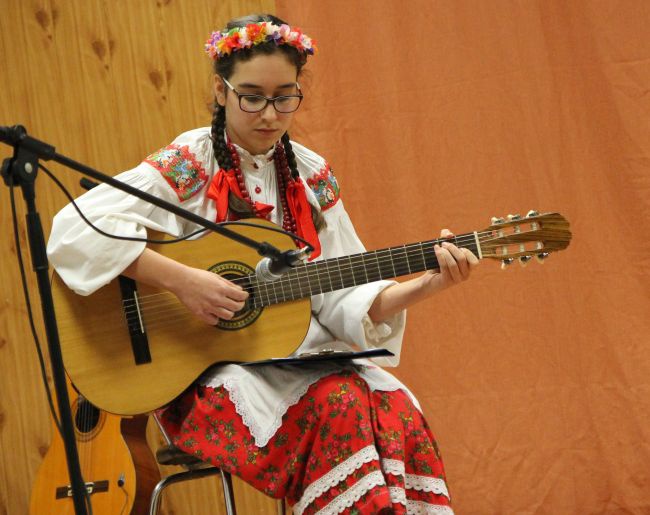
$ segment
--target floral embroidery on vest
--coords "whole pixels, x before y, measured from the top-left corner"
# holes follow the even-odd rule
[[[323,168],[312,177],[307,179],[307,183],[315,194],[317,198],[322,211],[324,211],[334,206],[340,197],[340,190],[337,181],[329,164],[326,164]]]
[[[174,144],[168,146],[155,152],[143,160],[158,170],[163,176],[176,193],[180,201],[184,201],[189,199],[194,195],[207,183],[208,179],[204,169],[193,153],[191,153],[188,146],[181,146]]]

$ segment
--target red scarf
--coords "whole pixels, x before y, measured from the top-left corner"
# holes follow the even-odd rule
[[[311,213],[311,207],[307,199],[304,184],[300,179],[289,183],[286,189],[286,199],[289,210],[296,222],[297,235],[309,242],[314,249],[309,260],[318,257],[321,253],[320,243]],[[234,170],[228,170],[220,169],[213,178],[206,194],[208,198],[212,199],[216,202],[217,214],[216,221],[219,223],[228,220],[228,207],[229,191],[243,200],[243,197]],[[275,207],[259,202],[252,203],[255,216],[265,218]],[[300,242],[297,242],[301,248],[305,245]]]

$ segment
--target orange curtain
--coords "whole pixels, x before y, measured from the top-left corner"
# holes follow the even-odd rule
[[[533,262],[523,269],[517,264],[502,272],[493,262],[483,262],[470,281],[411,309],[401,365],[394,372],[414,390],[440,442],[458,514],[650,513],[650,268],[648,236],[650,232],[650,3],[643,1],[359,1],[276,1],[277,14],[315,38],[320,48],[303,81],[308,96],[292,136],[326,156],[340,181],[344,201],[368,249],[432,238],[445,226],[459,233],[489,226],[489,217],[536,210],[561,212],[572,222],[573,240],[568,250],[551,256],[543,267]]]

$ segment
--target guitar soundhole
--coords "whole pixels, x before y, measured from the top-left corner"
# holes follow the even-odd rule
[[[242,329],[254,323],[261,314],[264,309],[260,307],[254,308],[255,290],[249,279],[250,276],[254,276],[255,270],[245,263],[236,261],[228,261],[212,265],[208,270],[240,285],[250,293],[243,309],[235,314],[231,320],[220,320],[215,327],[224,330],[237,330]]]
[[[76,401],[73,407],[74,414],[75,430],[78,437],[83,440],[91,438],[100,428],[101,424],[103,421],[102,412],[91,403],[84,398],[80,396]]]

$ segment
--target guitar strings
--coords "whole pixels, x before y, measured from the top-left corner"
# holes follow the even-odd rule
[[[190,320],[194,317],[183,304],[179,303],[171,293],[167,293],[166,298],[161,298],[158,302],[149,304],[141,308],[141,316],[145,319],[148,326],[153,327],[159,327],[170,324],[178,323],[178,320],[173,317],[176,315],[186,315]],[[258,293],[257,298],[261,300],[261,304],[254,300],[252,307],[255,309],[268,305],[272,305],[282,299],[287,300],[293,300],[296,298],[305,298],[307,295],[300,295],[296,296],[293,289],[291,298],[283,291],[281,296],[277,291],[271,292],[269,291],[263,292],[258,289]],[[141,327],[137,310],[127,310],[125,314],[130,327],[137,330]],[[268,286],[265,282],[260,285]],[[245,289],[254,289],[254,287]],[[158,297],[162,294],[156,294]],[[266,302],[264,298],[266,295]]]
[[[426,248],[423,244],[430,243],[434,244],[443,240],[434,240],[429,242],[424,242],[409,244],[402,247],[394,247],[365,253],[362,255],[368,255],[374,253],[380,256],[380,264],[384,264],[389,261],[392,260],[394,255],[396,259],[401,259],[408,251],[419,247],[421,252],[431,252],[431,249]],[[241,283],[248,283],[250,276],[246,276],[232,280],[230,281],[236,284]],[[322,265],[327,261],[318,261],[308,265],[302,265],[294,268],[294,270],[302,269],[308,266]],[[153,297],[160,294],[151,294],[151,295],[140,297],[139,301],[146,302],[145,298]],[[332,258],[332,261],[341,261],[351,256],[342,256],[338,258]],[[341,266],[340,269],[345,272],[347,270],[345,266]],[[473,237],[465,239],[468,240],[474,241]],[[401,252],[403,255],[396,255]]]
[[[361,254],[367,256],[374,253],[384,262],[390,261],[394,255],[395,259],[400,259],[405,256],[406,253],[414,249],[426,252],[431,252],[431,249],[424,246],[428,243],[434,244],[445,240],[433,240],[433,241],[408,244],[401,247],[395,247],[373,251]],[[241,278],[233,279],[232,282],[248,282],[248,277],[243,277]],[[351,258],[351,256],[342,256],[338,258],[332,258],[332,261],[340,261]],[[465,238],[465,241],[475,241],[474,236]],[[318,265],[322,266],[325,261],[317,261],[313,265]],[[464,243],[459,236],[458,243]],[[295,267],[295,271],[301,267]],[[358,257],[360,255],[353,255],[354,257]],[[486,241],[484,237],[482,241]],[[345,271],[345,267],[341,269]]]
[[[367,279],[367,262],[353,262],[349,255],[339,258],[334,258],[338,265],[334,270],[330,270],[329,265],[323,266],[323,261],[297,267],[293,269],[286,279],[265,283],[255,281],[251,285],[251,275],[231,280],[234,284],[245,283],[244,290],[252,293],[257,289],[260,298],[265,296],[270,303],[272,296],[276,301],[280,298],[278,290],[282,290],[282,300],[289,300],[286,291],[290,291],[291,301],[296,298],[292,283],[298,282],[299,298],[305,297],[302,290],[305,285],[311,290],[311,279],[317,280],[322,291],[322,279],[328,281],[331,288],[338,283],[337,275],[343,281],[355,277],[354,272],[364,271]],[[405,264],[410,271],[410,262],[400,263],[400,259],[410,259],[422,257],[422,264],[426,265],[427,257],[437,263],[435,252],[430,248],[423,247],[423,243],[418,243],[376,251],[375,262],[370,264],[385,265],[390,262],[396,275],[403,275],[396,272],[396,264],[401,273]],[[128,301],[124,303],[127,316],[134,312],[130,307],[138,307],[142,310],[153,307],[154,303],[161,306],[168,303],[168,299],[163,299],[162,303],[158,302],[157,297],[167,292],[163,292],[140,297],[136,306],[135,301]],[[408,252],[415,248],[422,254],[408,256]],[[472,237],[465,237],[465,241],[476,240]],[[427,243],[435,243],[442,240],[435,240]],[[462,238],[458,237],[456,241],[460,243]],[[346,258],[350,260],[346,263],[342,263]],[[317,270],[318,264],[322,270]]]
[[[306,298],[303,287],[308,286],[311,293],[312,278],[323,291],[321,278],[329,283],[330,291],[338,289],[349,279],[355,280],[355,272],[364,271],[367,280],[368,265],[383,267],[390,262],[394,272],[401,271],[394,276],[406,274],[405,264],[410,273],[411,260],[417,257],[414,268],[420,265],[431,268],[438,264],[433,245],[448,241],[460,247],[466,247],[477,242],[482,246],[497,240],[502,240],[508,237],[500,234],[500,228],[496,227],[485,231],[409,244],[364,253],[361,262],[353,260],[352,256],[346,256],[310,263],[296,267],[279,280],[267,283],[257,281],[254,274],[233,279],[233,283],[243,285],[245,291],[257,294],[253,304],[254,309],[264,307],[264,296],[268,305],[273,304],[271,296],[275,302],[296,299],[292,284],[297,283],[298,298]],[[148,325],[159,327],[179,323],[176,313],[189,320],[199,320],[172,294],[165,291],[142,296],[138,300],[139,308]],[[133,309],[135,301],[123,301],[123,312],[130,327],[140,328],[138,311]],[[512,235],[519,238],[523,235],[537,232],[541,229],[526,230]],[[365,260],[374,253],[374,262],[369,264]],[[87,410],[81,415],[88,417],[92,416]],[[523,242],[509,242],[505,244],[514,244]],[[257,305],[258,298],[262,303]],[[399,261],[405,259],[406,263]],[[290,292],[291,298],[286,294]]]
[[[303,279],[307,279],[311,291],[311,283],[310,278],[318,280],[320,289],[322,289],[321,275],[329,281],[331,288],[334,284],[338,284],[338,279],[332,280],[332,272],[327,266],[323,267],[321,261],[314,264],[320,264],[325,270],[322,275],[319,270],[316,277],[310,276],[310,271],[307,265],[296,267],[290,277],[269,283],[256,283],[244,288],[247,291],[251,292],[255,290],[257,285],[258,297],[264,297],[263,293],[266,293],[266,297],[269,304],[272,304],[271,297],[277,302],[280,297],[277,290],[282,289],[282,300],[292,300],[305,297],[302,290],[303,286],[307,286]],[[405,245],[402,247],[393,247],[389,249],[383,249],[376,251],[375,262],[379,264],[391,263],[395,273],[395,264],[402,271],[404,264],[395,261],[405,257],[409,259],[407,255],[409,249],[418,248],[422,254],[422,264],[426,264],[426,254],[435,257],[435,252],[430,248],[424,247],[422,242],[418,243]],[[171,295],[167,295],[165,299],[155,299],[168,292],[163,292],[141,297],[138,303],[142,312],[146,312],[147,316],[147,323],[155,322],[155,318],[151,318],[151,315],[157,312],[152,307],[162,307],[166,304],[177,304],[177,302]],[[346,279],[354,278],[354,271],[365,270],[367,279],[367,268],[366,263],[355,263],[350,259],[348,263],[340,264],[347,256],[339,258],[335,258],[339,265],[336,270],[333,271],[334,277],[339,276],[344,283]],[[138,310],[130,310],[129,300],[125,304],[126,308],[125,313],[127,320],[134,321],[132,316]],[[454,241],[459,244],[462,241],[475,241],[475,236],[468,236],[462,237],[457,237]],[[298,290],[299,296],[296,297],[295,292],[291,284],[296,281],[303,283],[298,285]],[[241,282],[250,283],[250,276],[233,280],[234,283]],[[291,295],[291,299],[289,299],[285,290],[285,285],[289,285],[289,290]],[[446,239],[423,242],[425,243],[434,244],[441,241],[445,241]],[[268,291],[262,292],[260,288],[262,285]],[[165,315],[169,317],[170,311],[165,309]],[[183,305],[180,305],[180,310],[185,309]],[[255,304],[254,308],[262,307]],[[269,292],[270,287],[275,291]],[[480,240],[485,241],[485,236]],[[388,254],[388,256],[382,256],[382,254]],[[410,269],[408,261],[406,265]]]
[[[235,284],[243,283],[245,291],[251,291],[255,289],[255,286],[274,285],[279,285],[283,286],[297,279],[307,279],[312,271],[316,271],[317,267],[323,268],[316,275],[326,275],[331,276],[331,273],[338,274],[346,274],[350,271],[361,270],[368,267],[366,263],[353,262],[341,263],[346,257],[332,259],[340,262],[335,271],[329,270],[329,266],[323,266],[324,261],[317,262],[313,264],[299,266],[294,268],[289,279],[283,279],[269,283],[255,282],[255,284],[250,284],[254,275],[246,276],[230,280]],[[403,251],[401,255],[393,257],[393,255],[379,257],[372,265],[376,263],[380,265],[395,261],[403,258],[406,251],[405,249],[399,249]],[[139,297],[137,305],[141,308],[149,305],[151,300],[155,301],[155,298],[167,292],[158,293]],[[430,250],[423,249],[424,254],[428,253],[430,257],[436,255]],[[125,301],[126,306],[135,306],[135,301]],[[310,275],[315,278],[315,274]],[[397,263],[399,269],[400,263]],[[422,262],[424,265],[424,258]]]
[[[288,273],[286,278],[267,283],[254,280],[254,274],[232,280],[234,284],[245,283],[244,290],[253,293],[257,291],[257,299],[261,299],[259,306],[255,300],[253,304],[254,309],[279,302],[303,298],[313,293],[310,279],[317,281],[322,292],[323,288],[321,277],[329,282],[329,291],[340,289],[347,280],[356,278],[355,272],[364,271],[367,280],[362,283],[372,282],[367,275],[367,262],[353,262],[350,255],[332,259],[336,261],[338,266],[332,272],[328,265],[323,266],[324,261],[297,267]],[[408,255],[409,251],[415,248],[421,252],[423,265],[427,264],[427,253],[431,259],[432,253],[436,266],[437,260],[431,244],[439,243],[448,239],[441,239],[411,244],[374,251],[375,263],[380,266],[390,262],[394,272],[393,276],[405,275],[404,263],[410,272],[410,259],[420,255]],[[155,299],[165,292],[140,297],[137,307],[134,301],[124,301],[124,311],[128,320],[132,319],[132,315],[138,311],[129,308],[138,307],[149,315],[155,313],[154,306],[162,308],[171,303],[177,303],[173,298]],[[453,238],[454,242],[458,245],[470,241],[475,243],[476,237],[472,233]],[[494,230],[482,232],[479,241],[484,243],[493,239]],[[296,282],[298,291],[297,297],[293,286]],[[399,262],[403,257],[407,259],[406,263]],[[348,257],[348,263],[340,263]],[[304,286],[308,287],[308,292],[303,291]],[[337,275],[342,280],[339,286]],[[401,270],[398,274],[395,265]],[[319,264],[321,270],[316,269]],[[427,249],[424,244],[429,244]],[[316,274],[311,273],[316,270]]]
[[[298,281],[298,287],[299,299],[304,297],[302,290],[305,278],[308,286],[311,291],[311,279],[315,279],[323,290],[321,276],[328,281],[333,289],[334,284],[338,284],[338,280],[332,281],[332,273],[339,276],[343,283],[347,279],[355,277],[354,273],[363,270],[367,277],[367,267],[365,261],[354,263],[349,255],[338,258],[334,258],[339,266],[333,271],[329,269],[329,265],[322,266],[330,260],[316,262],[294,268],[287,278],[267,283],[256,281],[253,274],[231,280],[235,284],[242,284],[244,290],[250,293],[258,293],[257,298],[261,299],[262,304],[258,306],[254,302],[254,308],[264,307],[263,296],[271,304],[271,295],[277,303],[279,298],[277,290],[282,290],[282,300],[291,300],[286,296],[285,285],[291,293],[293,301],[296,297],[292,287],[293,282]],[[480,245],[495,239],[496,228],[474,233],[469,233],[450,238],[442,238],[369,252],[362,255],[375,254],[375,263],[381,267],[390,261],[395,272],[395,261],[403,258],[407,259],[406,265],[410,272],[409,259],[416,256],[408,256],[408,251],[419,250],[422,255],[422,264],[426,265],[427,256],[437,262],[433,245],[448,241],[452,242],[461,247],[465,244],[475,243],[478,238]],[[154,308],[160,308],[164,309],[166,305],[176,304],[177,300],[165,291],[140,297],[137,302],[133,301],[124,301],[123,306],[123,311],[128,321],[132,321],[134,313],[137,317],[138,308],[150,315],[155,313]],[[347,257],[349,261],[341,265],[341,261]],[[404,266],[398,260],[397,267]],[[319,265],[321,270],[316,269]]]

